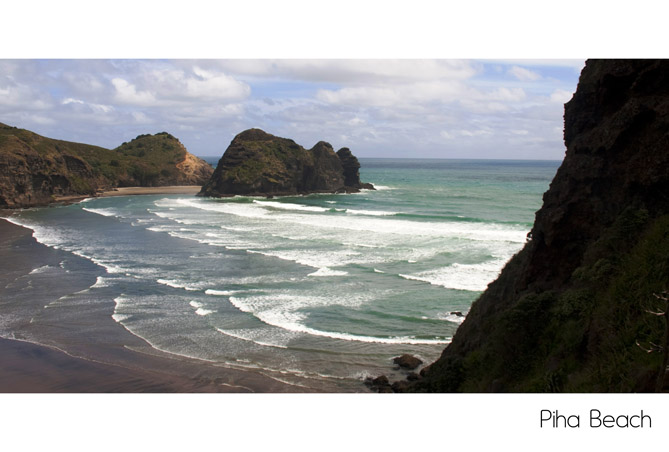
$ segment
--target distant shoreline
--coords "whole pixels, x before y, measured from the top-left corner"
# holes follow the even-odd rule
[[[54,197],[54,203],[75,203],[90,198],[107,197],[124,196],[145,195],[168,194],[181,194],[196,195],[201,189],[201,185],[180,185],[178,186],[141,187],[121,187],[110,190],[103,191],[95,196],[78,195],[64,196],[58,196]]]
[[[170,194],[190,194],[195,195],[203,188],[199,185],[187,185],[185,186],[172,186],[150,187],[122,187],[112,190],[105,191],[99,196],[102,197],[120,196],[139,195]]]

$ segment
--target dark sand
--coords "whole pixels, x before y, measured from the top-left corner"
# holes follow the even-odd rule
[[[283,383],[262,373],[224,367],[219,364],[175,356],[155,350],[111,319],[112,306],[103,308],[100,316],[85,319],[81,324],[68,325],[69,329],[51,331],[50,325],[21,325],[17,330],[3,333],[12,337],[0,339],[0,392],[40,393],[45,392],[230,392],[304,392],[305,388]],[[0,219],[0,317],[4,315],[3,308],[18,300],[7,295],[6,288],[18,281],[33,269],[53,261],[55,253],[63,253],[36,242],[30,230]],[[36,336],[48,338],[50,347],[11,338],[23,339],[24,332]],[[7,217],[11,212],[0,210],[0,216]],[[31,300],[27,297],[17,302],[30,304]]]

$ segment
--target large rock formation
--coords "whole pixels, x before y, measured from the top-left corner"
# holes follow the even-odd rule
[[[409,387],[413,391],[523,392],[528,391],[624,392],[660,390],[664,383],[663,352],[658,346],[664,343],[665,319],[648,312],[667,310],[667,303],[655,296],[669,289],[669,61],[639,60],[587,61],[573,99],[565,105],[565,129],[566,157],[551,184],[524,249],[511,259],[500,275],[479,298],[439,360],[422,372],[423,378]]]
[[[322,141],[316,144],[312,149],[308,150],[289,139],[277,137],[258,129],[249,129],[237,135],[232,141],[219,162],[211,178],[203,187],[199,195],[217,197],[239,195],[259,196],[304,194],[318,192],[355,192],[362,188],[374,188],[369,184],[360,183],[358,170],[361,165],[346,147],[335,153],[330,144]]]
[[[90,145],[46,138],[26,130],[0,124],[0,207],[16,208],[48,204],[60,196],[93,195],[99,190],[122,186],[201,185],[211,176],[213,169],[209,164],[187,152],[184,146],[174,137],[164,132],[154,135],[143,135],[113,150]]]
[[[185,147],[178,139],[166,132],[162,132],[154,135],[140,135],[128,143],[124,143],[112,151],[117,155],[126,156],[126,163],[118,165],[119,171],[111,177],[118,180],[119,186],[155,186],[178,185],[202,185],[213,175],[213,168],[205,161],[189,153]]]

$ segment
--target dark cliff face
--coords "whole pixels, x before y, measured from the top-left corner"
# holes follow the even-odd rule
[[[358,160],[351,152],[349,148],[343,148],[336,152],[341,162],[343,168],[345,181],[344,182],[347,187],[351,187],[359,189],[363,188],[368,189],[374,189],[372,185],[367,183],[361,183],[359,173],[360,164]]]
[[[202,185],[211,175],[214,169],[202,160],[187,152],[184,146],[174,137],[164,132],[154,135],[143,135],[113,150],[85,144],[47,138],[26,130],[0,124],[0,207],[16,208],[50,204],[58,196],[92,196],[99,190],[123,186]]]
[[[349,150],[346,162],[335,152],[330,144],[322,141],[308,150],[289,139],[277,137],[258,129],[249,129],[237,135],[233,140],[220,160],[210,180],[204,185],[200,195],[216,197],[238,195],[287,195],[320,192],[349,192],[368,187],[361,184],[357,170],[360,165]],[[350,173],[352,158],[357,165],[354,177]]]
[[[100,178],[96,177],[92,168],[87,162],[76,155],[76,150],[66,142],[49,140],[27,131],[0,124],[0,207],[24,207],[47,204],[53,200],[53,196],[62,196],[72,194],[92,195],[101,182]]]
[[[410,388],[416,391],[510,391],[514,392],[539,391],[621,392],[654,390],[659,375],[662,386],[661,353],[647,353],[651,343],[662,343],[665,320],[646,311],[663,308],[655,295],[669,289],[669,61],[643,60],[588,61],[582,72],[575,95],[565,107],[565,132],[566,156],[546,194],[526,244],[476,302],[442,357],[424,372],[424,378]]]

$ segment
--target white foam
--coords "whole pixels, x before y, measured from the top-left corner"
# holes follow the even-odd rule
[[[29,274],[35,274],[42,273],[49,270],[49,268],[53,268],[48,265],[43,265],[45,266],[38,267],[32,270]]]
[[[118,313],[119,308],[128,301],[127,299],[122,296],[114,298],[115,305],[113,313],[111,317],[117,323],[122,324],[131,317],[128,315]]]
[[[189,302],[189,305],[195,308],[199,308],[203,307],[203,304],[194,300]]]
[[[374,272],[379,273],[386,273],[383,271],[379,270],[375,268],[374,269],[373,268]]]
[[[108,217],[119,217],[120,213],[117,211],[113,209],[109,208],[89,208],[83,207],[82,210],[103,216]]]
[[[95,283],[89,288],[97,288],[108,287],[111,285],[107,282],[111,280],[110,278],[106,278],[101,276],[98,276]]]
[[[368,298],[364,294],[357,297],[345,297],[348,302],[343,303],[343,297],[330,298],[326,297],[311,297],[288,294],[277,294],[242,298],[238,297],[230,297],[230,302],[241,311],[250,313],[267,325],[274,326],[291,332],[351,341],[391,344],[409,344],[413,345],[428,344],[445,344],[450,343],[450,339],[445,340],[437,339],[417,339],[412,336],[379,337],[327,331],[323,331],[302,324],[306,317],[300,310],[307,307],[324,306],[329,306],[337,304],[344,304],[348,306],[354,306],[365,302]]]
[[[253,200],[252,202],[265,207],[270,207],[276,209],[285,210],[317,212],[326,212],[331,209],[316,206],[312,206],[299,204],[288,203],[269,201],[265,201]]]
[[[239,291],[231,290],[222,290],[210,289],[206,289],[204,293],[209,295],[224,296],[229,296],[234,294],[238,292]]]
[[[317,215],[278,210],[270,212],[262,203],[273,203],[284,206],[288,204],[270,201],[247,203],[213,201],[208,199],[177,199],[176,202],[184,207],[190,207],[209,212],[232,215],[239,218],[254,220],[253,227],[272,227],[272,232],[276,233],[276,226],[283,227],[294,223],[299,228],[312,227],[316,230],[307,232],[321,236],[331,235],[331,231],[352,231],[378,234],[391,234],[408,235],[414,237],[436,237],[491,242],[510,242],[518,244],[525,244],[527,228],[517,225],[486,223],[452,222],[426,222],[392,218],[397,212],[358,210],[347,211],[350,215]],[[175,221],[184,221],[174,216],[158,212],[155,214],[162,215]],[[208,222],[219,221],[215,217],[207,220]],[[302,206],[311,210],[314,206]]]
[[[319,250],[299,249],[295,250],[279,250],[281,251],[267,250],[261,251],[248,249],[247,252],[253,254],[258,254],[270,257],[275,257],[283,260],[292,261],[299,264],[315,268],[320,270],[325,267],[333,267],[365,261],[365,256],[353,251],[347,250],[333,250],[328,252],[324,252]]]
[[[178,280],[157,279],[159,280],[155,281],[161,284],[166,285],[175,288],[184,289],[188,291],[196,291],[200,290],[199,288],[191,287]]]
[[[217,311],[211,310],[210,310],[202,308],[199,308],[194,312],[198,315],[202,316],[206,316],[215,312]]]
[[[37,242],[58,249],[67,239],[55,229],[33,224],[19,220],[15,217],[11,216],[3,219],[18,226],[33,230],[33,236]]]
[[[458,324],[462,324],[465,320],[465,316],[460,316],[453,314],[449,312],[449,313],[444,314],[437,317],[441,320],[444,320]]]
[[[360,247],[367,248],[383,248],[384,246],[379,245],[375,245],[364,243],[342,242],[344,243],[341,244],[348,246]]]
[[[450,289],[469,291],[483,291],[487,288],[488,284],[496,278],[505,264],[505,260],[495,260],[477,264],[463,264],[455,263],[446,267],[431,270],[415,274],[399,274],[400,277],[410,280],[420,281]]]
[[[120,266],[110,262],[101,260],[83,253],[83,252],[75,250],[71,253],[83,258],[84,258],[93,262],[97,265],[105,268],[106,272],[110,274],[127,274],[128,270]]]
[[[258,345],[285,349],[289,348],[285,345],[280,343],[268,342],[264,340],[258,338],[258,334],[253,334],[248,330],[227,330],[216,328],[220,333],[234,338],[254,343]]]
[[[327,267],[322,267],[324,268],[319,268],[316,272],[310,273],[307,275],[310,276],[322,277],[333,276],[343,276],[348,274],[349,273],[345,271],[341,271],[333,270]]]
[[[374,188],[378,191],[390,190],[394,190],[395,188],[387,186],[373,184]]]
[[[130,318],[130,316],[128,315],[113,313],[111,317],[112,317],[113,320],[118,323],[122,323]]]
[[[346,209],[346,213],[355,215],[378,216],[393,216],[399,214],[399,212],[381,211],[366,210],[354,209]]]

